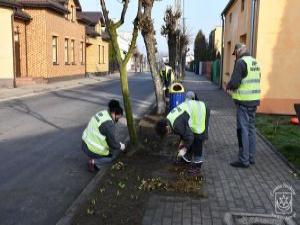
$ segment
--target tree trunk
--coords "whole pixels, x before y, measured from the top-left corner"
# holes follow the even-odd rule
[[[168,42],[169,58],[169,64],[173,69],[174,71],[176,68],[176,61],[177,47],[176,34],[170,34],[168,38]]]
[[[155,90],[157,106],[157,114],[161,114],[165,113],[165,104],[163,92],[162,88],[162,84],[156,64],[156,53],[155,42],[155,38],[153,33],[145,33],[147,34],[142,33],[143,35],[146,48],[147,52],[147,56],[150,68],[150,72],[151,72]]]
[[[128,131],[129,133],[131,144],[135,145],[137,142],[137,136],[133,118],[132,109],[131,105],[130,98],[128,83],[128,78],[127,74],[126,65],[122,65],[120,68],[121,87],[123,96],[124,106],[126,115]]]

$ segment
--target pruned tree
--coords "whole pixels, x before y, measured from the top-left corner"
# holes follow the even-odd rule
[[[176,65],[176,59],[178,55],[179,39],[180,31],[177,26],[179,22],[180,16],[181,18],[181,13],[180,11],[176,11],[174,12],[170,6],[166,9],[166,10],[164,18],[165,23],[162,27],[161,30],[161,34],[166,37],[167,37],[169,54],[169,63],[172,68],[175,69]]]
[[[180,73],[184,78],[185,74],[185,69],[186,59],[186,55],[188,51],[187,47],[189,43],[189,38],[188,34],[184,33],[181,32],[179,38],[179,53],[180,57],[179,58],[179,62],[178,62],[180,66]]]
[[[155,32],[152,17],[152,11],[154,0],[139,0],[139,9],[141,10],[139,14],[140,18],[139,19],[139,28],[141,31],[143,37],[147,52],[147,57],[150,68],[150,71],[152,75],[154,86],[156,98],[157,108],[157,114],[162,114],[166,111],[165,106],[163,91],[162,89],[163,87],[159,74],[159,69],[157,65],[157,60],[156,55],[157,51],[156,47],[157,41],[156,43]]]
[[[136,46],[136,42],[138,35],[138,21],[140,17],[140,11],[141,13],[140,4],[137,11],[137,15],[133,23],[133,29],[131,42],[128,50],[124,57],[122,57],[120,49],[118,42],[118,38],[117,29],[121,27],[124,23],[126,13],[128,8],[129,0],[122,0],[123,8],[121,14],[120,19],[116,22],[109,18],[109,12],[106,7],[105,0],[100,0],[100,4],[102,9],[107,30],[111,40],[112,48],[115,54],[119,69],[121,81],[121,86],[123,97],[123,99],[126,115],[128,129],[131,143],[135,145],[137,142],[137,136],[133,118],[132,110],[131,106],[129,88],[128,83],[128,79],[126,67],[129,61],[132,56],[133,50]]]

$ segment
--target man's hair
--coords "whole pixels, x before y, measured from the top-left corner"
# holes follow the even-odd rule
[[[123,110],[121,106],[120,105],[119,101],[118,101],[114,99],[112,99],[108,104],[109,112],[111,113],[113,112],[118,115],[123,115]]]
[[[166,119],[161,119],[161,120],[157,122],[155,128],[156,132],[161,138],[165,137],[168,131],[167,129],[168,123]]]

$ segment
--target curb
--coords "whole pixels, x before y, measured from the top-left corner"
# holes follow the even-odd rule
[[[67,87],[56,88],[50,89],[51,90],[45,88],[45,89],[33,91],[34,92],[29,92],[29,93],[18,96],[5,98],[4,99],[0,99],[0,103],[3,102],[11,101],[13,100],[20,99],[37,96],[40,95],[51,93],[64,90],[67,90],[80,87],[91,85],[95,85],[99,83],[115,80],[116,79],[110,78],[106,78],[102,80],[95,80],[95,82],[93,83],[89,83],[81,84],[71,85]]]
[[[94,190],[97,185],[101,180],[104,175],[105,175],[107,170],[108,170],[109,166],[106,166],[97,173],[91,180],[79,195],[67,210],[64,214],[58,221],[55,225],[71,225],[72,221],[73,217],[74,219],[75,214],[81,205],[87,201],[89,196]],[[150,113],[153,109],[155,106],[155,101],[147,110],[143,115],[136,119],[139,120]],[[130,140],[129,136],[128,134],[124,141],[127,145],[128,144]],[[117,155],[116,160],[118,157]],[[125,153],[128,154],[130,153]]]
[[[257,130],[256,131],[257,135],[262,139],[264,143],[270,147],[271,151],[275,153],[292,171],[292,173],[299,175],[300,175],[300,170],[298,169],[285,158],[272,144],[272,143]]]

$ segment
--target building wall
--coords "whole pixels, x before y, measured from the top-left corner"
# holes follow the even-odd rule
[[[27,52],[26,41],[26,24],[24,21],[17,19],[15,19],[14,22],[14,33],[15,37],[18,33],[19,38],[20,48],[20,76],[22,77],[26,77],[27,75],[27,55],[26,50]],[[17,61],[17,59],[15,60]],[[17,63],[19,62],[15,62]],[[16,37],[15,38],[16,40]]]
[[[0,55],[0,86],[11,87],[13,86],[14,72],[14,58],[13,49],[12,28],[12,16],[13,12],[11,9],[1,8],[0,9],[0,22],[1,26],[0,45],[0,50],[1,48]]]
[[[86,61],[87,65],[87,72],[90,73],[104,73],[108,72],[109,68],[109,46],[108,42],[103,41],[101,37],[92,38],[88,37],[90,38],[87,38],[87,46],[86,51],[87,57]],[[102,45],[104,48],[104,55],[103,52]],[[104,57],[104,61],[103,63],[102,57]],[[99,52],[100,54],[100,62],[99,59]],[[100,47],[100,53],[99,50],[99,45]]]
[[[258,28],[257,39],[257,58],[261,66],[262,74],[261,88],[262,90],[262,99],[259,111],[265,113],[288,114],[295,114],[293,103],[300,103],[300,77],[299,73],[300,69],[300,31],[295,25],[296,21],[300,21],[300,13],[299,15],[300,4],[300,0],[276,0],[276,4],[271,0],[261,0],[260,3]]]
[[[55,78],[63,76],[85,75],[85,65],[80,62],[80,46],[81,42],[85,42],[85,29],[84,25],[77,22],[76,20],[73,22],[60,15],[56,14],[52,12],[48,11],[46,15],[47,26],[45,39],[46,41],[46,54],[47,70],[48,78]],[[64,50],[65,37],[69,39],[69,59],[71,59],[71,40],[75,40],[75,64],[70,63],[66,65],[65,63]],[[52,39],[53,35],[58,37],[58,65],[53,65],[52,60]]]
[[[214,45],[217,51],[221,54],[222,50],[222,27],[219,27],[218,25],[214,31]]]
[[[245,44],[249,47],[250,45],[250,32],[251,10],[251,0],[245,0],[245,6],[243,12],[241,9],[241,0],[236,0],[235,2],[225,15],[224,43],[224,50],[223,83],[223,87],[226,87],[227,83],[229,82],[232,71],[233,71],[235,58],[232,54],[235,44],[240,42],[244,42],[246,36]],[[230,20],[230,14],[231,16],[231,23]]]
[[[46,22],[47,16],[46,18],[47,11],[43,9],[24,9],[32,18],[32,19],[27,26],[27,48],[28,70],[28,76],[34,78],[47,78],[47,64],[50,62],[47,60],[47,56],[46,27]]]

